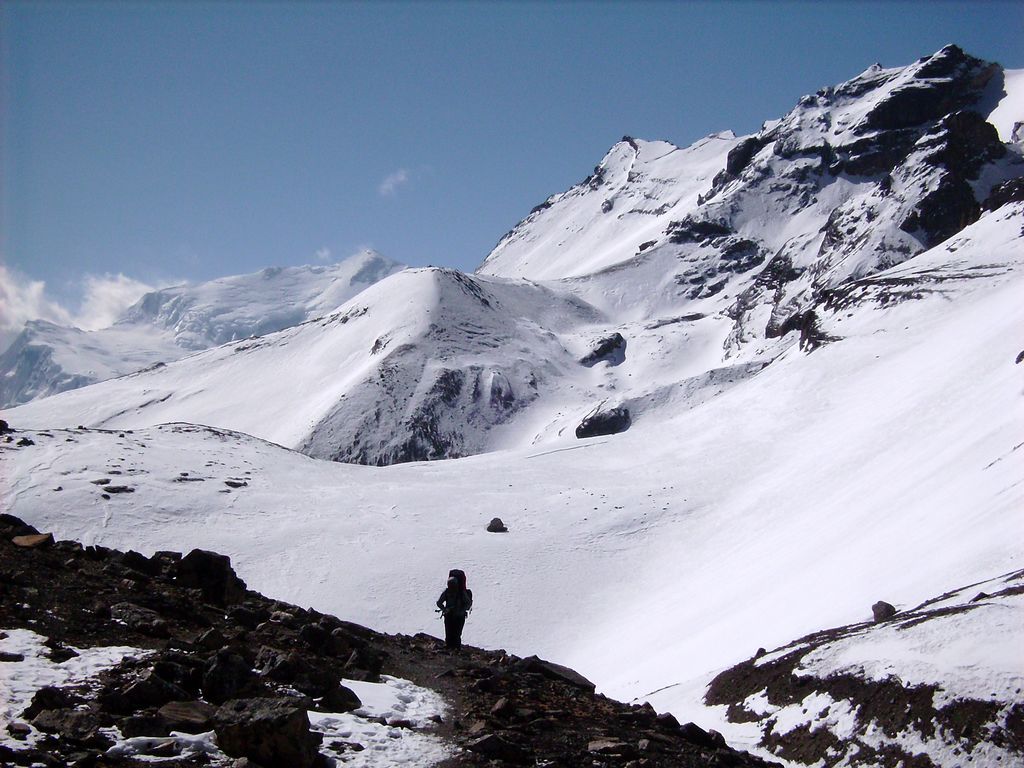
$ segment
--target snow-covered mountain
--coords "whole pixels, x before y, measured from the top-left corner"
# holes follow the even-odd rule
[[[463,456],[505,447],[543,444],[566,432],[618,431],[645,419],[659,419],[714,396],[772,361],[799,338],[806,347],[828,339],[820,320],[833,290],[914,257],[957,233],[988,209],[1020,196],[1021,145],[1001,141],[1000,130],[968,106],[992,113],[1020,101],[1003,70],[950,46],[906,68],[869,70],[848,82],[804,98],[791,113],[750,137],[711,136],[686,149],[628,138],[615,145],[587,180],[539,206],[501,241],[474,276],[436,268],[391,275],[315,326],[295,326],[300,314],[274,320],[294,327],[256,342],[243,341],[18,411],[24,424],[62,422],[112,428],[135,428],[168,421],[191,421],[240,430],[322,458],[373,464]],[[188,342],[200,327],[203,344],[228,341],[266,315],[264,306],[236,324],[236,308],[213,324],[207,309],[195,324],[174,292],[144,299],[129,318],[158,318]],[[246,380],[249,397],[239,397],[237,381]]]
[[[1012,697],[1024,684],[1024,666],[1004,653],[1024,629],[1024,611],[1011,593],[982,610],[960,610],[912,633],[858,628],[879,599],[903,609],[1021,570],[1024,503],[1020,450],[1024,253],[1023,78],[947,47],[907,68],[869,71],[805,100],[753,137],[712,136],[687,149],[631,139],[616,144],[588,180],[542,204],[505,237],[473,276],[435,268],[393,274],[316,321],[207,350],[186,359],[11,409],[4,418],[25,433],[0,446],[9,479],[2,501],[18,517],[67,537],[148,551],[205,547],[229,553],[250,586],[390,631],[431,631],[434,582],[454,564],[469,571],[477,605],[466,631],[469,642],[544,655],[571,665],[619,698],[637,698],[724,733],[729,741],[805,763],[856,764],[828,746],[852,734],[883,756],[876,764],[1013,764],[1023,749],[956,732],[870,724],[872,710],[835,694],[832,715],[812,680],[806,704],[786,678],[704,701],[709,682],[762,647],[788,653],[798,637],[843,626],[814,648],[815,673],[898,677],[939,691],[933,709],[956,701],[1004,731],[1016,728]],[[821,754],[786,752],[786,743],[824,743]],[[510,533],[484,530],[497,514]],[[104,480],[132,491],[104,493]],[[808,676],[793,664],[778,674]],[[933,652],[945,638],[953,652]]]
[[[226,277],[194,285],[183,285],[148,293],[124,313],[112,327],[92,331],[40,321],[31,321],[0,357],[0,406],[12,406],[177,359],[194,352],[237,339],[274,332],[326,314],[377,281],[404,268],[372,251],[364,251],[340,262],[328,265],[263,269],[257,273]]]

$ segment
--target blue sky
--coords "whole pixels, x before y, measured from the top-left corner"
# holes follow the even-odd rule
[[[29,3],[7,0],[0,8],[0,112],[2,123],[0,242],[4,280],[44,302],[74,311],[89,286],[106,278],[120,286],[109,301],[124,301],[134,290],[175,279],[199,280],[274,266],[340,259],[368,245],[401,262],[475,268],[503,234],[540,201],[582,179],[622,134],[686,144],[719,129],[747,133],[789,110],[801,95],[852,77],[875,61],[887,66],[904,65],[951,42],[1010,68],[1024,68],[1024,3],[829,3],[710,2],[704,3],[341,3]]]

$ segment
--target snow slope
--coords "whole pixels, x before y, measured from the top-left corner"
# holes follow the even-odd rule
[[[986,216],[920,263],[919,272],[933,277],[936,290],[892,297],[914,262],[865,280],[824,323],[843,338],[806,355],[794,344],[768,367],[703,405],[614,436],[579,442],[566,435],[543,450],[517,449],[451,461],[377,468],[326,463],[238,434],[176,424],[126,433],[73,430],[30,434],[35,446],[4,445],[3,462],[10,483],[2,502],[12,513],[63,536],[142,550],[202,546],[229,553],[250,586],[391,631],[436,631],[431,600],[449,566],[468,570],[477,604],[466,641],[548,656],[575,667],[616,697],[650,696],[657,706],[711,727],[722,713],[699,708],[704,687],[714,674],[760,646],[773,647],[813,630],[864,619],[878,598],[909,607],[940,592],[1022,567],[1018,533],[1024,524],[1018,429],[1022,414],[1015,332],[1023,322],[1020,242],[1024,205],[1018,202]],[[135,489],[105,500],[92,481],[106,477]],[[510,526],[509,535],[487,534],[483,527],[496,514]],[[231,478],[248,483],[233,490],[223,482]],[[1001,674],[996,663],[977,674]]]
[[[290,327],[330,312],[368,286],[404,267],[371,251],[365,251],[331,265],[263,269],[257,273],[227,277],[195,285],[183,285],[147,293],[110,328],[89,331],[32,320],[0,358],[0,404],[15,405],[136,371],[148,366],[180,359],[190,353],[228,342]]]

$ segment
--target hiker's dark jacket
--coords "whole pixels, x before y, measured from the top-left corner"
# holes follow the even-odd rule
[[[442,610],[443,615],[455,615],[465,617],[472,607],[472,594],[469,590],[465,590],[457,588],[446,588],[435,604]]]

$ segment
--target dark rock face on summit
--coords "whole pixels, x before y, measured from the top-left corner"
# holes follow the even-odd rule
[[[46,637],[52,660],[77,649],[126,644],[142,650],[85,683],[65,687],[42,687],[7,729],[15,746],[0,744],[0,761],[5,765],[112,765],[141,768],[157,758],[168,768],[209,765],[208,755],[188,751],[170,731],[194,734],[215,731],[217,747],[228,756],[265,768],[310,768],[327,765],[364,746],[354,741],[326,743],[310,722],[309,711],[346,712],[362,706],[356,693],[340,684],[342,678],[374,682],[384,673],[436,690],[449,705],[448,714],[430,724],[429,732],[451,744],[452,754],[441,767],[499,765],[638,765],[679,768],[715,765],[756,768],[770,764],[729,748],[719,736],[645,707],[625,705],[594,694],[594,685],[576,672],[554,662],[470,648],[453,657],[435,636],[387,636],[337,618],[268,599],[252,591],[224,593],[224,584],[241,589],[226,557],[197,549],[185,557],[165,551],[150,557],[62,540],[34,548],[16,547],[13,537],[38,535],[35,529],[8,515],[0,515],[0,632],[26,627]],[[125,753],[103,730],[112,727],[135,741],[135,753]],[[25,659],[11,656],[0,661],[12,675]],[[403,730],[422,728],[408,721],[392,720],[386,726]],[[34,743],[17,739],[42,734]]]

